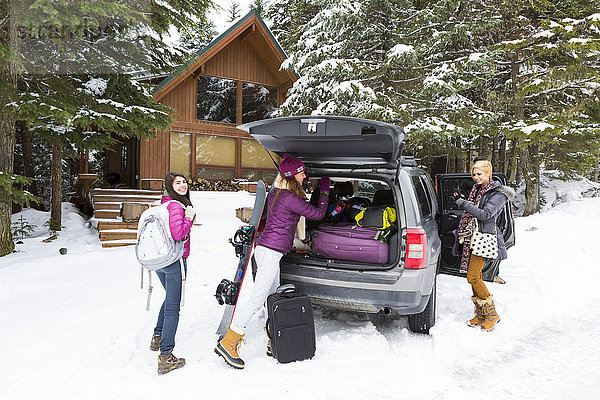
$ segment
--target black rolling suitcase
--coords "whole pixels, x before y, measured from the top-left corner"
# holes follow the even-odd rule
[[[316,345],[313,310],[310,298],[306,295],[296,291],[294,285],[282,285],[275,293],[268,295],[267,302],[268,318],[266,324],[267,334],[271,341],[271,347],[273,355],[280,363],[287,363],[312,358],[316,350]]]

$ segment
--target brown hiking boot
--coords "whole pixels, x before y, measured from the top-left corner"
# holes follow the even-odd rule
[[[152,351],[158,351],[161,339],[161,335],[153,335],[151,341],[149,349]]]
[[[224,358],[225,362],[234,368],[239,369],[243,369],[245,365],[244,361],[239,357],[238,350],[243,341],[245,343],[243,336],[237,333],[231,329],[229,329],[226,334],[224,338],[220,341],[218,343],[214,350],[217,354]]]
[[[175,357],[171,352],[164,355],[160,354],[158,357],[158,374],[164,374],[169,372],[172,370],[183,367],[185,364],[185,359]]]
[[[484,319],[483,323],[481,325],[481,331],[489,331],[493,330],[495,326],[500,320],[500,318],[497,313],[495,307],[493,300],[493,296],[491,294],[487,299],[479,300],[482,306],[482,315]]]
[[[479,298],[475,296],[471,297],[471,298],[474,304],[474,308],[475,316],[471,319],[467,321],[466,322],[467,325],[471,327],[476,327],[482,324],[485,320],[483,316],[482,315],[482,307],[479,303]]]

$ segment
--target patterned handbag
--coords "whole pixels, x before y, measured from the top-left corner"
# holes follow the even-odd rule
[[[494,259],[498,258],[498,248],[497,235],[495,231],[493,234],[479,232],[478,227],[478,222],[475,217],[475,228],[472,236],[470,245],[472,254],[485,258]]]

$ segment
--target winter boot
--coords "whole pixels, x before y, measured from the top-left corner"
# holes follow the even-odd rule
[[[273,357],[273,355],[271,347],[271,340],[269,339],[268,338],[266,348],[266,352],[267,356],[272,357]]]
[[[506,284],[506,281],[498,275],[496,275],[493,280],[494,283],[501,284]]]
[[[487,299],[479,300],[482,308],[482,315],[484,319],[481,325],[481,331],[489,331],[493,330],[495,326],[500,320],[500,318],[497,313],[495,307],[493,300],[493,296],[491,294]]]
[[[161,335],[153,335],[151,340],[150,347],[149,347],[151,351],[158,351],[161,339]]]
[[[158,359],[158,374],[164,374],[169,372],[172,370],[183,367],[185,364],[185,359],[175,357],[171,352],[165,355],[159,354]]]
[[[229,329],[226,334],[224,338],[220,341],[218,343],[214,350],[216,354],[217,354],[224,358],[225,362],[234,368],[239,369],[243,369],[245,365],[244,361],[239,357],[238,350],[243,341],[245,343],[243,336],[237,333],[231,329]]]
[[[485,320],[483,316],[482,315],[482,307],[479,302],[479,298],[475,296],[471,297],[471,298],[474,304],[475,309],[474,307],[475,316],[471,319],[467,321],[466,322],[468,326],[472,327],[476,327],[482,324]]]

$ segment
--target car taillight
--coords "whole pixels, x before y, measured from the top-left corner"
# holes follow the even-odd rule
[[[405,268],[410,269],[421,269],[426,267],[426,234],[424,230],[419,228],[407,228],[406,245],[407,245],[406,256],[406,263]]]

